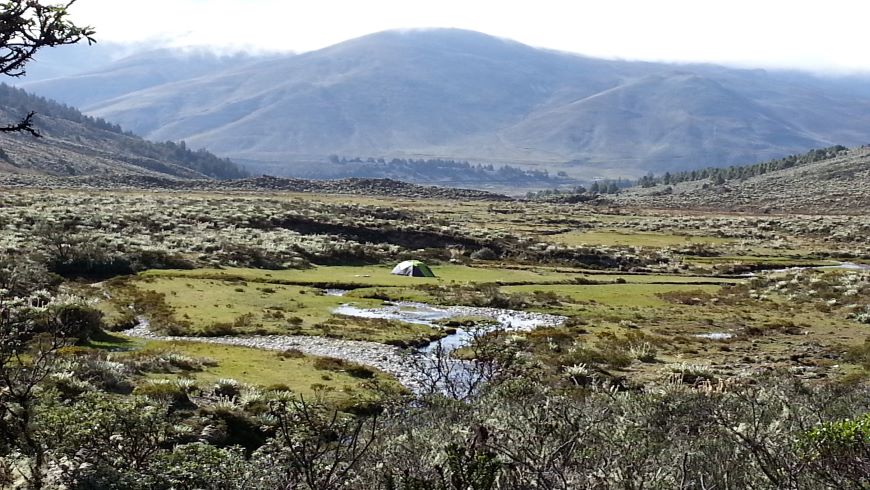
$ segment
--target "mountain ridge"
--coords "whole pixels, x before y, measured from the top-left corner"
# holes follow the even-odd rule
[[[349,40],[317,51],[246,62],[95,101],[83,108],[90,114],[116,121],[151,140],[180,139],[249,164],[255,169],[282,170],[286,176],[331,154],[392,158],[451,158],[488,163],[509,163],[563,170],[580,177],[639,176],[647,172],[752,162],[832,144],[856,145],[866,143],[870,117],[870,94],[849,88],[856,84],[846,81],[833,82],[800,73],[733,69],[712,65],[679,65],[599,59],[533,47],[471,31],[436,29],[417,31],[387,31]],[[63,78],[33,86],[49,93],[62,92]]]
[[[123,130],[116,124],[81,114],[78,110],[0,83],[0,121],[15,121],[32,111],[36,113],[32,124],[42,137],[37,138],[28,134],[2,133],[0,139],[0,173],[65,176],[84,175],[129,174],[182,178],[240,178],[248,175],[228,159],[222,159],[204,150],[190,151],[184,143],[167,142],[161,143],[150,142]]]

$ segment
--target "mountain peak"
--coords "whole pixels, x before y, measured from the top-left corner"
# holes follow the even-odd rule
[[[586,178],[640,176],[650,170],[681,169],[764,160],[831,144],[859,145],[867,140],[866,128],[870,126],[870,95],[845,84],[794,73],[759,72],[706,65],[678,65],[594,59],[530,47],[520,43],[461,28],[385,30],[315,51],[247,63],[206,63],[197,58],[179,61],[154,53],[127,67],[116,64],[81,80],[67,78],[31,86],[34,91],[83,108],[90,114],[118,123],[154,140],[181,140],[275,173],[292,174],[332,155],[354,158],[443,158],[485,163],[540,166]]]

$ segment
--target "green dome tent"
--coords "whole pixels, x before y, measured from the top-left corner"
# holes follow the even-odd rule
[[[397,275],[419,277],[436,277],[429,267],[423,262],[415,260],[409,260],[400,263],[393,268],[392,274]]]

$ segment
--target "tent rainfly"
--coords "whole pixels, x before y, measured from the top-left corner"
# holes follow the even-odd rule
[[[391,274],[404,276],[423,277],[435,277],[434,273],[431,270],[425,263],[415,260],[409,260],[400,263],[394,267]]]

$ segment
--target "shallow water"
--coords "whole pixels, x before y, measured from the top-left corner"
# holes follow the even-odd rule
[[[713,332],[715,333],[698,334],[693,336],[698,338],[702,338],[712,340],[729,340],[734,337],[734,334],[721,332]]]
[[[440,307],[422,303],[399,302],[387,304],[378,308],[360,308],[350,304],[346,304],[334,309],[332,313],[361,318],[375,318],[401,321],[409,323],[432,326],[438,328],[446,328],[435,322],[441,320],[458,317],[480,317],[492,319],[494,323],[490,326],[481,326],[473,332],[462,328],[456,328],[455,333],[446,336],[419,349],[420,353],[433,353],[439,346],[448,352],[467,345],[477,333],[502,329],[506,331],[529,331],[542,326],[556,326],[563,322],[564,318],[558,316],[492,308],[453,306]]]
[[[745,277],[753,277],[761,273],[773,273],[773,274],[797,272],[807,270],[839,270],[862,271],[870,271],[870,264],[860,264],[849,262],[842,262],[836,265],[820,266],[792,267],[777,269],[770,269],[757,272],[752,272],[742,275]]]
[[[426,305],[405,306],[398,304],[389,304],[383,307],[370,309],[359,308],[350,304],[344,304],[333,310],[333,313],[352,317],[394,320],[403,321],[409,323],[435,326],[433,322],[454,316],[449,311]]]
[[[314,356],[334,357],[374,367],[395,376],[403,385],[414,391],[419,391],[423,385],[418,363],[414,362],[414,357],[396,347],[371,342],[334,339],[311,336],[284,336],[280,335],[205,337],[187,337],[165,336],[153,333],[146,318],[140,318],[137,326],[122,333],[134,337],[173,341],[187,341],[204,343],[233,345],[281,351],[293,348]],[[528,330],[541,326],[560,325],[564,318],[551,315],[487,308],[457,307],[440,307],[418,303],[393,303],[379,308],[365,309],[346,304],[335,309],[334,313],[366,318],[381,318],[442,327],[433,322],[445,318],[467,316],[491,318],[504,328],[514,330]],[[431,354],[437,345],[442,345],[447,352],[466,345],[473,336],[470,332],[460,329],[454,333],[417,351],[420,355]],[[460,379],[465,376],[467,361],[451,360],[453,377]],[[344,291],[335,290],[333,295],[342,296]]]
[[[821,269],[840,269],[851,270],[866,271],[870,271],[870,264],[860,264],[848,262],[844,262],[834,266],[828,266],[818,267]]]

